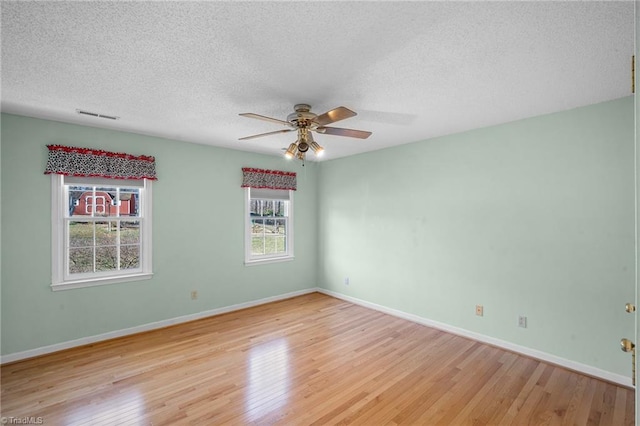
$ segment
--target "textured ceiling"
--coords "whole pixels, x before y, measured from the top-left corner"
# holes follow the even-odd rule
[[[614,99],[630,94],[630,61],[634,46],[634,2],[148,2],[1,2],[2,66],[2,111],[181,140],[276,155],[294,139],[291,133],[238,142],[239,137],[282,129],[276,124],[237,116],[247,111],[284,120],[296,103],[309,103],[318,114],[338,106],[346,106],[359,114],[334,126],[373,131],[368,140],[317,134],[316,140],[326,147],[329,159]],[[79,116],[76,108],[120,117],[118,121]]]

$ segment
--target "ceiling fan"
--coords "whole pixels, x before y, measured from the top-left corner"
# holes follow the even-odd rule
[[[297,131],[297,140],[289,145],[285,153],[286,158],[291,159],[295,157],[301,160],[305,160],[305,155],[310,148],[317,156],[322,155],[324,148],[314,141],[312,132],[323,134],[349,137],[363,139],[367,138],[373,133],[366,131],[332,127],[327,127],[326,125],[358,115],[354,111],[342,106],[336,108],[319,115],[312,113],[310,105],[306,104],[298,104],[294,106],[294,112],[287,116],[286,121],[251,113],[241,113],[240,116],[248,117],[276,123],[290,128],[239,138],[239,140],[246,140],[276,134]]]

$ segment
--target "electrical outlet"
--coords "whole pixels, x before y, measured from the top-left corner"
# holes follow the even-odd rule
[[[198,292],[194,290],[195,291],[191,291],[191,298],[192,300],[196,300],[198,297]]]
[[[483,316],[483,305],[476,305],[475,312],[477,316]]]
[[[518,326],[523,328],[527,328],[527,317],[525,316],[519,316],[518,319]]]
[[[350,284],[350,280],[349,277],[345,277],[344,282],[344,284],[348,286]]]

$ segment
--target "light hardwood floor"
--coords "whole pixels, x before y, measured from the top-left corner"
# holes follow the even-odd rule
[[[261,424],[314,425],[337,424],[483,425],[570,424],[630,425],[634,423],[634,391],[585,376],[546,363],[374,311],[318,293],[308,295],[162,329],[68,350],[2,366],[1,416],[40,416],[46,425],[168,425]]]

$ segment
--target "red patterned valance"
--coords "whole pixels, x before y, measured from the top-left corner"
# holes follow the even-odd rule
[[[295,172],[290,172],[273,170],[269,170],[253,168],[242,168],[243,178],[242,187],[261,188],[284,190],[296,190],[297,185]]]
[[[155,158],[151,156],[136,156],[128,154],[112,152],[95,149],[80,148],[57,145],[48,145],[49,152],[45,174],[60,174],[68,176],[93,177],[99,177],[117,179],[144,179],[157,180],[155,166]]]

